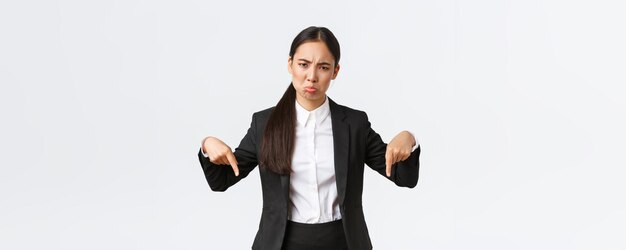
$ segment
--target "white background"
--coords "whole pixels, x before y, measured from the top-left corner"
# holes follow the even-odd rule
[[[289,45],[299,31],[311,25],[326,26],[335,33],[342,47],[342,70],[327,94],[338,103],[367,112],[374,127],[386,142],[403,129],[413,130],[422,146],[420,181],[415,189],[399,188],[368,169],[365,176],[364,209],[374,249],[626,249],[625,151],[626,133],[626,27],[625,4],[621,1],[512,0],[508,1],[300,1],[9,1],[0,2],[0,249],[250,249],[262,210],[258,170],[224,193],[210,192],[196,155],[202,138],[213,134],[235,148],[247,130],[253,112],[274,106],[291,80],[286,67]]]

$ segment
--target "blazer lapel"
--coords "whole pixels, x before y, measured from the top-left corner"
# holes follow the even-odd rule
[[[331,99],[329,98],[330,111],[331,113],[333,137],[335,170],[337,189],[339,200],[339,204],[343,206],[345,195],[348,165],[350,126],[344,121],[346,117],[344,110]]]

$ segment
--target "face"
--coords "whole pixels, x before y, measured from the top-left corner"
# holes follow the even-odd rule
[[[339,65],[335,65],[335,61],[334,57],[326,45],[320,41],[302,43],[297,49],[293,57],[288,59],[288,69],[292,77],[292,83],[297,93],[297,99],[301,104],[306,103],[310,105],[320,105],[324,102],[327,91],[330,85],[330,81],[335,79],[339,70]]]

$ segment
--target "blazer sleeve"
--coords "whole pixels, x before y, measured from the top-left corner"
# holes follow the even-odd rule
[[[257,154],[256,129],[256,114],[253,115],[250,127],[237,148],[235,149],[234,154],[237,160],[239,171],[239,176],[235,176],[233,169],[230,165],[221,165],[213,164],[208,157],[203,156],[201,148],[198,154],[199,160],[206,179],[211,189],[212,190],[222,192],[226,190],[231,186],[235,184],[248,175],[258,164]]]
[[[419,174],[419,157],[421,149],[419,145],[406,160],[395,163],[392,167],[391,176],[387,178],[386,171],[386,162],[385,157],[387,145],[381,138],[380,135],[371,128],[371,124],[367,118],[366,127],[366,151],[365,162],[369,167],[394,183],[398,186],[403,187],[413,188],[417,185]]]

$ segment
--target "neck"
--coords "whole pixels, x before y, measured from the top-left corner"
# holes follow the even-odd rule
[[[297,95],[296,100],[302,107],[308,111],[311,111],[316,109],[321,106],[324,102],[326,98],[326,96],[323,97],[325,98],[321,98],[318,100],[309,100],[298,96]]]

